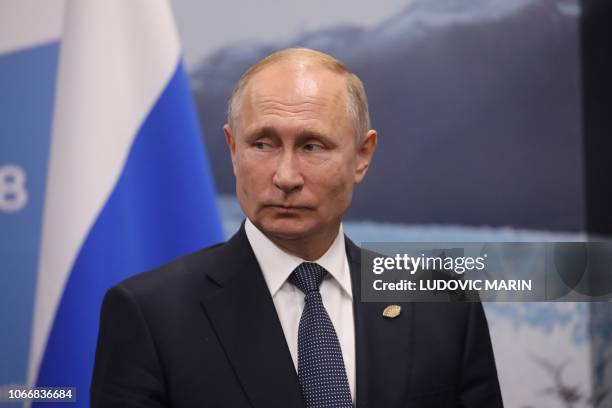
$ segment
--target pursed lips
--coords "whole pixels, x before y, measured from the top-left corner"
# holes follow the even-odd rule
[[[269,204],[264,206],[266,208],[271,208],[278,211],[283,212],[292,212],[308,210],[312,210],[312,207],[305,206],[299,205],[293,205],[273,204]]]

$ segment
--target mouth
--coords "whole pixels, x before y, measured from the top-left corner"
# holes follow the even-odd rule
[[[287,214],[310,210],[311,208],[306,206],[284,205],[277,205],[273,204],[271,205],[267,205],[266,207],[278,212]]]

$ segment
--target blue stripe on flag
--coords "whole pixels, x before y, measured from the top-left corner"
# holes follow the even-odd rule
[[[174,75],[137,135],[128,157],[122,175],[82,246],[68,280],[46,347],[37,382],[38,386],[77,386],[77,406],[89,406],[89,390],[95,350],[101,302],[105,291],[114,284],[133,274],[153,268],[178,256],[221,241],[223,237],[215,200],[214,188],[183,65],[179,63]]]

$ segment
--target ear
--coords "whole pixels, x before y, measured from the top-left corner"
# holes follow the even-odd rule
[[[357,153],[357,164],[355,174],[355,183],[360,183],[364,178],[367,171],[377,145],[377,132],[373,129],[368,131],[366,135],[360,142]]]
[[[223,129],[225,136],[226,142],[230,151],[231,158],[234,176],[237,172],[236,165],[236,145],[233,133],[231,128],[229,124],[225,124]]]

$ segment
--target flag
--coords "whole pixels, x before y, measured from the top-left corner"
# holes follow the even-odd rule
[[[133,274],[151,269],[176,257],[220,241],[222,237],[213,184],[184,69],[180,59],[180,48],[169,2],[161,0],[70,0],[65,5],[63,38],[61,44],[47,183],[28,375],[29,382],[41,386],[59,386],[76,387],[77,406],[89,406],[89,392],[98,328],[99,311],[104,293],[109,287]]]
[[[12,385],[26,383],[34,290],[37,271],[48,153],[52,119],[59,49],[62,27],[62,1],[54,0],[41,2],[37,0],[1,0],[0,5],[0,323],[5,329],[0,338],[0,393]]]

